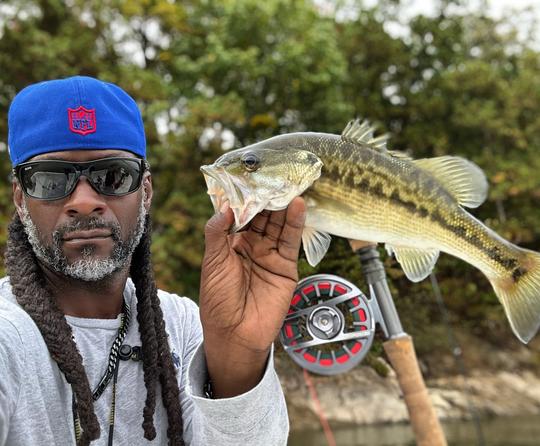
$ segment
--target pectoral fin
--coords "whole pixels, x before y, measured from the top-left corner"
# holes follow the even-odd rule
[[[431,272],[439,256],[439,250],[422,250],[406,247],[399,247],[386,245],[386,249],[390,254],[394,253],[396,259],[399,263],[408,279],[414,282],[419,282],[428,276]]]
[[[302,236],[302,242],[308,263],[312,266],[316,266],[322,259],[328,250],[331,240],[331,236],[327,233],[318,231],[311,227],[305,227]]]

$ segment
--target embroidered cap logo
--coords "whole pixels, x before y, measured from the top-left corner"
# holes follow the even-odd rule
[[[79,106],[78,108],[74,109],[68,108],[68,115],[69,127],[72,132],[77,133],[82,135],[86,135],[90,133],[94,133],[96,130],[96,124],[95,109],[87,109],[83,106]]]

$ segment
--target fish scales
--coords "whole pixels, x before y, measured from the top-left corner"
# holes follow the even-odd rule
[[[511,272],[518,278],[521,274],[515,271],[518,264],[517,252],[510,247],[508,243],[464,211],[450,194],[428,173],[408,162],[382,154],[368,147],[363,148],[342,140],[338,135],[299,133],[286,144],[308,150],[320,157],[324,165],[321,177],[303,194],[307,199],[312,198],[317,202],[331,200],[347,204],[348,212],[339,204],[328,208],[341,210],[322,213],[320,226],[330,226],[330,232],[336,234],[335,221],[343,227],[338,235],[353,239],[377,242],[382,239],[391,244],[441,249],[493,274],[502,270]],[[415,228],[410,226],[411,218],[415,218]],[[282,149],[285,141],[275,141]],[[373,235],[373,228],[377,228],[377,233]],[[328,206],[318,206],[322,210]],[[342,224],[349,221],[350,225]]]
[[[332,234],[352,239],[386,243],[392,250],[408,278],[414,281],[422,280],[429,275],[441,251],[454,255],[477,267],[487,276],[504,308],[515,334],[524,342],[528,342],[540,328],[540,254],[519,247],[505,240],[466,211],[464,207],[478,207],[487,197],[487,181],[479,167],[461,158],[448,156],[429,159],[413,160],[386,150],[384,138],[373,138],[373,130],[358,121],[352,121],[341,135],[302,132],[277,136],[222,155],[213,165],[201,167],[208,186],[208,192],[217,211],[225,200],[229,200],[235,219],[235,230],[242,228],[262,209],[276,210],[285,208],[295,196],[303,195],[307,208],[306,222],[302,240],[308,262],[315,266],[325,254]]]

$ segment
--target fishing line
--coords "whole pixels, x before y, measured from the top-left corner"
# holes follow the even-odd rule
[[[462,350],[454,334],[450,321],[448,311],[445,304],[434,272],[431,272],[430,279],[433,291],[437,304],[442,315],[442,319],[447,331],[448,342],[457,365],[464,382],[465,397],[470,415],[474,425],[477,439],[478,446],[485,446],[485,443],[483,431],[476,407],[473,402],[468,396],[471,390],[466,377],[466,369],[462,354]]]
[[[316,413],[319,419],[321,425],[323,429],[327,442],[329,446],[336,446],[335,439],[333,433],[319,401],[315,386],[308,371],[303,367],[303,374],[305,382],[310,392],[311,397],[314,403]]]

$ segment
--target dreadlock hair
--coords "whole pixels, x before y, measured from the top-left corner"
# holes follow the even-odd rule
[[[81,356],[74,341],[71,328],[56,303],[46,284],[42,269],[37,260],[19,216],[16,212],[8,228],[8,237],[5,262],[13,293],[21,306],[32,318],[42,334],[51,356],[71,386],[76,399],[82,432],[78,446],[87,446],[100,436],[99,423],[94,412],[92,392],[83,365]],[[142,424],[145,439],[151,440],[155,438],[156,432],[153,421],[156,403],[156,389],[158,380],[161,386],[161,393],[168,420],[167,434],[170,446],[184,446],[182,417],[176,373],[172,359],[152,269],[150,252],[151,238],[151,220],[147,214],[144,234],[133,254],[130,269],[130,274],[135,285],[137,300],[137,315],[142,346],[142,359],[145,385],[147,392]]]

